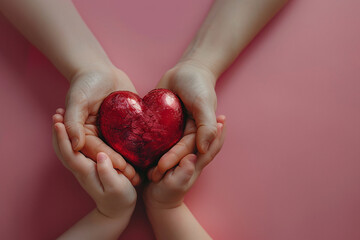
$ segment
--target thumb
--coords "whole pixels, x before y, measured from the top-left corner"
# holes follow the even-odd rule
[[[87,102],[86,100],[79,101],[79,99],[73,99],[75,98],[70,96],[66,104],[66,109],[64,119],[64,124],[66,128],[68,134],[74,151],[78,151],[84,147],[85,141],[85,132],[84,125],[87,118],[88,117]]]
[[[115,169],[114,169],[110,159],[109,158],[105,153],[101,152],[97,154],[97,170],[99,178],[103,186],[105,191],[116,188],[118,184],[117,174]]]
[[[215,111],[211,106],[207,105],[203,105],[200,107],[194,108],[193,117],[194,117],[197,128],[196,139],[196,144],[198,149],[200,153],[205,153],[208,149],[210,144],[214,139],[216,137],[217,131],[217,125]]]

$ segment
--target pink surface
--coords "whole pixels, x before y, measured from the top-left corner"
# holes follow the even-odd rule
[[[226,114],[228,121],[228,135],[222,151],[204,173],[185,200],[197,218],[215,239],[279,240],[360,239],[360,57],[359,2],[354,0],[336,1],[302,0],[291,2],[262,32],[218,82],[218,113]],[[51,145],[51,115],[57,107],[63,106],[68,83],[46,59],[19,34],[4,18],[0,15],[0,150],[2,163],[0,170],[0,239],[53,239],[93,208],[94,204],[69,173],[56,158]],[[164,72],[174,64],[192,37],[209,8],[211,0],[155,1],[78,1],[76,6],[115,64],[129,75],[142,95],[151,90]],[[154,239],[142,205],[140,202],[129,226],[120,239]]]

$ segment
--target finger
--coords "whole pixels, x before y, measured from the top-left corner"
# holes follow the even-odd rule
[[[149,179],[155,182],[159,182],[166,172],[167,171],[177,165],[182,158],[188,154],[195,152],[195,148],[196,142],[195,144],[196,126],[194,120],[188,117],[186,124],[184,132],[184,137],[171,149],[169,154],[165,153],[160,159],[153,172],[152,170]]]
[[[184,136],[194,133],[192,134],[196,134],[197,129],[195,123],[195,121],[190,117],[188,117],[185,127],[184,132]]]
[[[156,168],[155,169],[153,173],[152,180],[155,182],[161,181],[160,180],[166,171],[176,166],[180,161],[183,158],[187,155],[194,152],[195,150],[195,134],[191,134],[186,136],[185,136],[174,146],[166,153],[161,157]]]
[[[197,103],[199,104],[194,104],[193,112],[192,113],[197,127],[196,142],[197,147],[200,153],[206,153],[211,143],[214,139],[216,136],[217,131],[216,124],[216,120],[215,109],[212,107],[206,104],[201,104],[201,102]]]
[[[218,124],[219,123],[225,124],[226,120],[226,116],[224,115],[219,115],[219,117],[218,115],[216,119]]]
[[[63,163],[75,176],[84,189],[91,195],[99,193],[101,190],[101,186],[97,178],[95,167],[95,163],[78,152],[73,152],[70,141],[66,132],[65,127],[62,123],[56,123],[54,126],[54,130],[56,141],[58,145],[58,156],[62,159]]]
[[[88,159],[78,152],[74,152],[72,149],[71,144],[66,131],[65,128],[64,124],[60,123],[56,123],[54,126],[56,138],[58,145],[59,149],[59,153],[62,157],[64,161],[64,164],[72,171],[78,173],[84,174],[84,175],[88,174],[89,170],[94,166],[94,163],[89,159]]]
[[[141,181],[141,179],[138,173],[136,173],[134,177],[131,181],[131,182],[133,186],[137,186],[140,185]]]
[[[73,93],[69,93],[67,100],[64,121],[66,128],[68,134],[70,138],[73,150],[78,150],[82,149],[85,143],[85,134],[84,125],[88,115],[88,107],[87,102],[85,97],[80,97],[80,95],[74,95]]]
[[[187,184],[193,175],[195,170],[195,165],[197,157],[195,154],[189,154],[181,160],[179,164],[174,170],[172,175],[170,176],[172,177],[174,182],[180,187],[181,187]]]
[[[62,115],[60,114],[54,114],[52,118],[53,122],[53,124],[59,123],[63,123],[63,119],[64,120]]]
[[[103,152],[107,154],[111,160],[114,167],[114,168],[118,169],[130,180],[134,177],[135,173],[135,171],[131,165],[128,166],[128,165],[124,158],[101,140],[101,139],[95,136],[90,135],[86,135],[86,142],[82,150],[81,151],[88,157],[92,159],[96,159],[96,157],[99,152]]]
[[[114,189],[118,184],[119,183],[118,174],[114,168],[110,159],[105,153],[101,152],[97,154],[97,170],[99,177],[100,180],[104,189],[104,191],[110,191]]]
[[[217,123],[217,135],[213,142],[211,144],[208,151],[204,154],[199,154],[198,159],[196,165],[196,170],[199,174],[202,170],[202,169],[212,161],[223,145],[225,137],[226,129],[226,125],[227,124]]]
[[[61,155],[58,142],[57,137],[58,139],[57,134],[55,128],[55,122],[52,127],[52,140],[53,146],[55,153],[57,156],[65,166],[63,159],[62,155]]]
[[[56,108],[56,113],[62,115],[64,115],[65,111],[63,108],[58,108],[57,110]]]
[[[182,159],[177,167],[169,170],[164,177],[162,181],[163,182],[175,190],[186,191],[189,186],[188,184],[194,174],[195,170],[195,166],[196,160],[197,158],[195,154],[189,154]]]
[[[126,164],[126,166],[124,170],[120,172],[122,172],[122,174],[124,174],[127,178],[128,176],[128,178],[131,182],[132,180],[135,176],[136,174],[135,170],[130,164]]]
[[[152,175],[154,171],[155,168],[152,168],[148,170],[147,175],[148,180],[152,181]]]

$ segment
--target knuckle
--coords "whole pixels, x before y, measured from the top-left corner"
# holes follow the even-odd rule
[[[203,132],[205,140],[210,139],[214,139],[217,134],[217,127],[213,125],[205,124],[200,123],[198,128]]]
[[[176,152],[178,157],[180,158],[182,156],[178,153],[182,152],[187,153],[192,152],[192,150],[188,143],[184,142],[185,141],[181,141],[177,143],[173,149],[175,149],[172,151]]]
[[[195,169],[194,166],[191,165],[191,166],[186,167],[186,169],[184,169],[184,175],[185,175],[187,179],[191,177],[193,174]]]
[[[168,187],[170,189],[174,192],[182,192],[184,187],[182,184],[178,184],[180,183],[176,181],[173,179],[167,179],[167,181],[165,183]]]
[[[216,136],[217,132],[217,127],[213,125],[208,125],[207,128],[208,135],[213,138]]]

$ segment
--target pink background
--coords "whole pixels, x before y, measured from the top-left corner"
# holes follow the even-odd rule
[[[353,0],[302,0],[290,2],[250,45],[217,83],[218,113],[225,114],[228,120],[228,135],[222,150],[187,196],[186,201],[193,213],[215,239],[279,240],[360,239],[360,28],[359,1]],[[60,163],[53,152],[51,142],[51,115],[57,107],[63,106],[68,83],[47,60],[18,33],[4,18],[0,15],[0,150],[1,156],[0,179],[0,239],[53,239],[93,208],[94,204],[78,184],[75,179]],[[173,66],[195,33],[211,4],[211,0],[153,1],[78,1],[76,6],[115,64],[129,75],[142,96],[151,90],[165,71]],[[155,239],[146,218],[143,205],[139,202],[131,223],[120,239]]]

